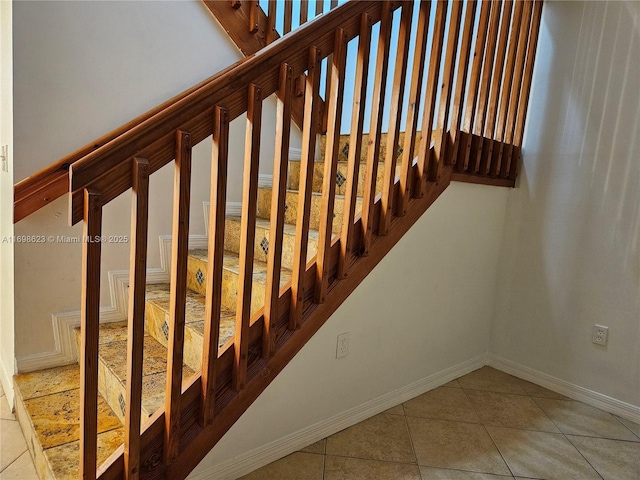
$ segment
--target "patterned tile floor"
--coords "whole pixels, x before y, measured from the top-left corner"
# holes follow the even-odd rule
[[[640,480],[640,425],[633,423],[496,370],[485,367],[331,436],[243,477],[247,480],[498,480],[504,479],[593,480]],[[1,416],[0,479],[32,480],[37,477],[20,428],[0,388]]]

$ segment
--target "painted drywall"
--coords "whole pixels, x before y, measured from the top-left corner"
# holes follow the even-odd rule
[[[215,466],[385,394],[486,353],[493,310],[494,290],[508,189],[453,183],[381,262],[256,401],[193,472],[194,477]],[[337,335],[345,332],[350,334],[349,355],[342,359],[335,359]]]
[[[13,189],[13,100],[12,43],[12,1],[0,1],[0,146],[6,146],[7,158],[3,159],[7,169],[0,169],[0,381],[6,393],[10,405],[13,405],[13,391],[11,378],[14,373],[14,344],[13,299],[14,249],[12,240],[13,232],[13,213],[12,209]]]
[[[14,3],[15,182],[22,179],[241,59],[240,53],[201,1],[159,2],[72,2],[58,1]],[[16,356],[20,359],[46,354],[54,349],[51,314],[79,310],[81,245],[47,241],[43,244],[16,244],[15,313],[16,335]],[[171,234],[173,166],[168,165],[151,177],[150,193],[149,268],[160,268],[159,236]],[[63,197],[16,224],[16,235],[77,237],[81,235],[81,226],[67,227],[67,197]],[[194,148],[193,155],[190,233],[204,235],[203,201],[209,201],[211,143],[208,139]],[[245,119],[241,117],[231,123],[228,201],[240,201]],[[126,193],[106,206],[104,212],[103,235],[127,236],[130,229],[130,194]],[[109,271],[128,269],[129,243],[103,245],[101,305],[109,307],[111,300],[107,275]],[[275,101],[264,101],[261,173],[270,174],[273,156],[269,153],[275,134]]]
[[[524,147],[524,164],[518,187],[509,193],[503,253],[501,259],[491,346],[491,353],[531,369],[640,407],[640,95],[640,4],[636,2],[545,2]],[[609,326],[608,346],[599,346],[590,342],[593,324]]]

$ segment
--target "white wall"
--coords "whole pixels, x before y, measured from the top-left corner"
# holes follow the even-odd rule
[[[493,299],[508,189],[453,183],[363,282],[231,429],[193,472],[194,477],[205,478],[208,470],[246,453],[362,404],[486,353],[493,310]],[[345,332],[350,334],[349,356],[335,360],[336,336]]]
[[[11,378],[14,373],[14,333],[13,312],[14,304],[13,293],[14,251],[13,244],[9,241],[13,234],[13,118],[13,84],[12,61],[12,1],[0,1],[0,146],[7,145],[9,155],[6,160],[9,171],[0,170],[0,380],[8,397],[9,405],[13,405],[13,391]]]
[[[496,355],[554,377],[640,407],[640,37],[640,4],[636,2],[545,2],[524,148],[524,169],[517,188],[509,193],[503,253],[501,258],[491,350]],[[591,343],[591,326],[596,323],[610,327],[608,344],[605,348]]]
[[[14,3],[15,182],[24,178],[239,60],[242,56],[201,1],[159,2],[74,2],[58,1]],[[81,246],[49,242],[45,245],[16,245],[15,258],[16,265],[15,292],[16,354],[20,359],[46,354],[54,349],[51,313],[79,310]],[[160,267],[159,236],[171,234],[172,184],[173,167],[169,165],[151,178],[149,249],[149,268]],[[67,197],[63,197],[16,224],[16,235],[80,236],[82,227],[67,228]],[[204,234],[203,201],[209,201],[211,141],[204,141],[193,150],[191,234]],[[244,138],[244,119],[232,121],[228,201],[239,201],[241,197],[241,178]],[[127,193],[105,207],[103,234],[129,235],[130,197]],[[111,302],[107,279],[107,271],[128,268],[129,244],[103,246],[102,305],[107,307]],[[264,106],[263,145],[273,145],[275,103],[267,100]],[[265,147],[261,171],[267,174],[272,158]]]

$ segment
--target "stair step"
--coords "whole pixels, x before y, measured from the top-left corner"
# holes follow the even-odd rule
[[[78,479],[80,416],[80,376],[79,365],[59,367],[14,376],[16,415],[25,436],[26,442],[40,478],[63,480]],[[104,462],[124,441],[124,429],[120,420],[103,398],[98,396],[98,464]]]
[[[269,219],[257,218],[256,223],[256,234],[254,246],[254,251],[255,259],[261,262],[267,262],[271,224]],[[237,253],[240,251],[241,218],[235,217],[227,217],[225,229],[225,248],[229,251]],[[284,230],[282,260],[282,266],[286,270],[291,270],[293,266],[296,227],[291,224],[284,224]],[[307,257],[307,262],[316,255],[318,234],[317,230],[310,230],[309,235]]]
[[[287,190],[285,203],[286,202],[287,208],[285,214],[285,223],[295,225],[296,221],[298,202],[298,191],[292,190]],[[258,217],[266,218],[270,218],[271,192],[271,188],[259,188],[258,193]],[[310,229],[319,230],[322,194],[317,192],[313,192],[311,202]],[[342,221],[342,216],[344,205],[344,195],[336,195],[334,206],[334,216],[332,230],[334,234],[340,232]],[[361,212],[362,204],[362,198],[356,198],[356,215]]]
[[[195,371],[200,370],[202,363],[202,358],[204,331],[205,305],[205,296],[189,290],[187,294],[185,328],[184,363]],[[168,344],[168,326],[169,320],[170,286],[167,284],[147,285],[147,297],[145,313],[145,331],[161,345],[166,348]],[[222,307],[220,323],[219,346],[223,345],[233,337],[235,329],[235,314],[233,310]]]
[[[344,134],[339,136],[338,161],[340,162],[344,162],[348,161],[348,157],[350,146],[350,134]],[[365,163],[367,155],[367,147],[369,140],[369,136],[366,132],[362,137],[362,148],[360,158],[360,163]],[[319,137],[319,149],[321,153],[319,157],[316,161],[320,163],[324,162],[324,154],[326,147],[326,134]],[[387,146],[388,133],[381,133],[380,159],[385,159]],[[400,132],[398,138],[397,147],[398,155],[402,154],[402,147],[404,143],[405,132]],[[416,153],[421,139],[421,132],[417,132],[415,144],[416,146]]]
[[[230,310],[235,311],[237,304],[237,295],[240,267],[238,254],[230,251],[225,251],[223,263],[222,296],[222,305]],[[206,295],[206,276],[208,257],[206,248],[189,251],[188,266],[188,288],[194,292]],[[256,259],[253,266],[253,281],[251,305],[251,314],[253,315],[264,306],[265,297],[267,264],[263,261]],[[290,281],[291,273],[290,269],[283,269],[281,275],[281,287]]]
[[[347,185],[347,175],[348,163],[344,161],[340,161],[337,165],[336,184],[336,194],[343,195],[346,193]],[[292,190],[298,190],[300,179],[300,168],[301,162],[297,160],[293,160],[289,162],[289,173],[287,187]],[[314,163],[314,173],[312,185],[312,191],[322,193],[324,173],[324,163]],[[361,165],[359,169],[357,197],[362,197],[364,194],[364,186],[366,175],[366,165]],[[384,175],[384,162],[378,162],[376,185],[376,193],[382,192],[382,182]],[[401,168],[400,163],[396,168],[396,175],[400,174]]]

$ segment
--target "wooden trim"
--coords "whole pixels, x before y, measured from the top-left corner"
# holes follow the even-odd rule
[[[305,89],[305,117],[302,138],[302,144],[296,225],[295,244],[293,258],[290,317],[288,325],[291,330],[297,329],[302,317],[304,298],[304,286],[303,282],[307,261],[307,253],[313,176],[319,114],[319,92],[321,69],[321,54],[316,47],[310,47],[308,55],[308,71]]]
[[[453,79],[455,71],[456,56],[458,43],[462,12],[462,1],[454,1],[452,5],[445,58],[445,63],[443,71],[443,77],[440,83],[441,87],[441,94],[439,102],[439,110],[435,132],[434,147],[430,157],[430,179],[435,182],[439,181],[446,157],[449,137],[447,130],[453,86]]]
[[[344,92],[344,82],[347,45],[343,29],[337,29],[335,33],[335,43],[332,61],[328,69],[330,90],[327,98],[328,110],[328,128],[326,139],[321,207],[320,211],[317,258],[316,262],[317,268],[315,287],[315,302],[322,303],[325,299],[328,285],[329,271],[328,265],[329,261],[328,254],[330,249],[332,237],[338,156]]]
[[[267,279],[265,293],[263,343],[262,341],[262,354],[264,358],[271,357],[275,344],[275,327],[278,317],[278,305],[280,286],[285,218],[285,209],[289,155],[291,120],[292,80],[292,68],[284,62],[281,67],[280,87],[277,97],[277,113],[273,170],[273,177],[271,201],[269,247],[267,262]]]
[[[344,278],[348,275],[349,265],[351,261],[351,247],[357,195],[360,161],[362,150],[364,121],[366,106],[366,94],[368,86],[368,78],[372,24],[368,14],[364,13],[361,18],[361,28],[359,38],[356,65],[354,94],[350,132],[347,178],[344,202],[343,217],[340,238],[340,254],[337,278]]]
[[[418,199],[423,195],[423,191],[426,183],[430,176],[430,170],[431,142],[433,121],[442,52],[445,29],[444,30],[447,13],[447,2],[438,2],[437,5],[431,53],[430,55],[426,94],[424,98],[424,107],[422,125],[422,136],[419,150],[418,163],[418,176],[415,188],[415,195]]]
[[[386,151],[381,199],[382,205],[378,235],[384,235],[388,234],[393,214],[394,205],[395,183],[397,159],[397,150],[405,88],[413,9],[413,1],[402,2],[402,9],[398,37],[398,41],[391,96]]]
[[[98,377],[99,315],[100,305],[101,236],[102,228],[102,209],[101,194],[96,190],[84,189],[84,221],[83,226],[81,303],[81,341],[79,358],[80,368],[80,437],[79,445],[80,451],[79,471],[83,479],[96,480],[97,455]]]
[[[249,327],[251,312],[251,300],[252,292],[256,214],[257,210],[258,181],[262,111],[262,90],[258,85],[253,84],[249,86],[245,146],[242,208],[239,256],[239,274],[237,300],[234,348],[233,383],[233,389],[238,392],[245,387],[247,376],[247,367],[249,340]]]
[[[469,172],[454,172],[450,180],[459,182],[502,187],[508,187],[512,188],[515,187],[515,182],[510,179],[505,179],[493,177],[481,176],[481,175]]]
[[[348,41],[358,35],[361,13],[369,12],[374,22],[380,17],[382,5],[376,2],[348,2],[330,12],[296,30],[295,34],[290,35],[216,77],[204,87],[168,108],[160,114],[131,129],[117,140],[95,151],[71,167],[71,181],[73,185],[71,199],[71,224],[82,219],[82,204],[77,191],[85,182],[102,191],[104,204],[131,187],[131,168],[127,164],[132,156],[144,156],[150,160],[152,173],[173,159],[174,151],[175,129],[181,129],[192,132],[194,145],[211,135],[210,110],[218,104],[228,109],[230,121],[246,112],[246,89],[250,83],[260,83],[265,98],[277,90],[280,63],[285,59],[292,67],[294,77],[303,73],[306,68],[306,49],[313,45],[323,52],[330,52],[333,47],[335,28],[344,28]]]
[[[451,115],[452,119],[451,136],[451,142],[452,150],[448,157],[451,163],[455,164],[457,160],[457,153],[460,146],[460,137],[459,133],[461,128],[464,107],[463,106],[466,83],[471,50],[471,42],[474,29],[474,25],[477,3],[475,0],[468,0],[467,7],[465,13],[465,18],[459,56],[456,86],[453,102]]]
[[[266,45],[267,22],[268,24],[267,16],[261,8],[256,0],[250,0],[239,2],[238,8],[231,8],[227,2],[218,0],[203,0],[204,4],[213,15],[245,57],[255,54]]]
[[[208,239],[208,255],[203,347],[202,382],[202,403],[201,422],[203,426],[212,423],[215,413],[216,363],[218,354],[223,266],[224,253],[225,219],[229,142],[229,127],[228,112],[224,108],[216,107],[213,116],[214,126],[211,169],[211,184]]]
[[[191,134],[177,130],[176,135],[174,182],[172,245],[169,329],[167,352],[167,370],[165,398],[164,463],[174,463],[179,453],[179,440],[184,342],[185,313],[187,286],[187,268],[191,173]]]
[[[471,134],[476,112],[476,104],[478,100],[478,91],[480,83],[483,60],[489,22],[490,9],[491,9],[492,2],[482,1],[480,15],[472,65],[471,76],[469,82],[469,91],[467,97],[467,102],[462,130],[470,135],[463,136],[460,148],[465,154],[459,158],[456,164],[457,171],[467,171],[469,164],[469,159],[471,147]],[[499,10],[500,6],[499,2],[494,2],[493,4],[499,15]]]
[[[419,7],[418,23],[415,40],[415,47],[408,107],[403,148],[399,190],[398,204],[395,215],[402,216],[406,214],[411,194],[412,177],[415,146],[419,116],[419,103],[422,90],[422,85],[424,74],[424,67],[426,56],[429,21],[431,6],[431,1],[422,1]]]
[[[374,224],[373,217],[375,201],[377,172],[380,149],[382,124],[389,58],[390,40],[393,16],[390,2],[384,2],[378,41],[375,75],[373,81],[374,85],[370,118],[369,141],[367,149],[366,172],[361,218],[363,242],[362,249],[362,254],[367,255],[371,245]]]
[[[144,348],[145,306],[147,255],[149,196],[149,163],[147,159],[135,158],[133,162],[134,170],[134,186],[132,191],[130,267],[127,349],[127,378],[124,451],[125,477],[129,480],[135,480],[139,479],[140,461],[140,432],[142,397],[143,358]]]

